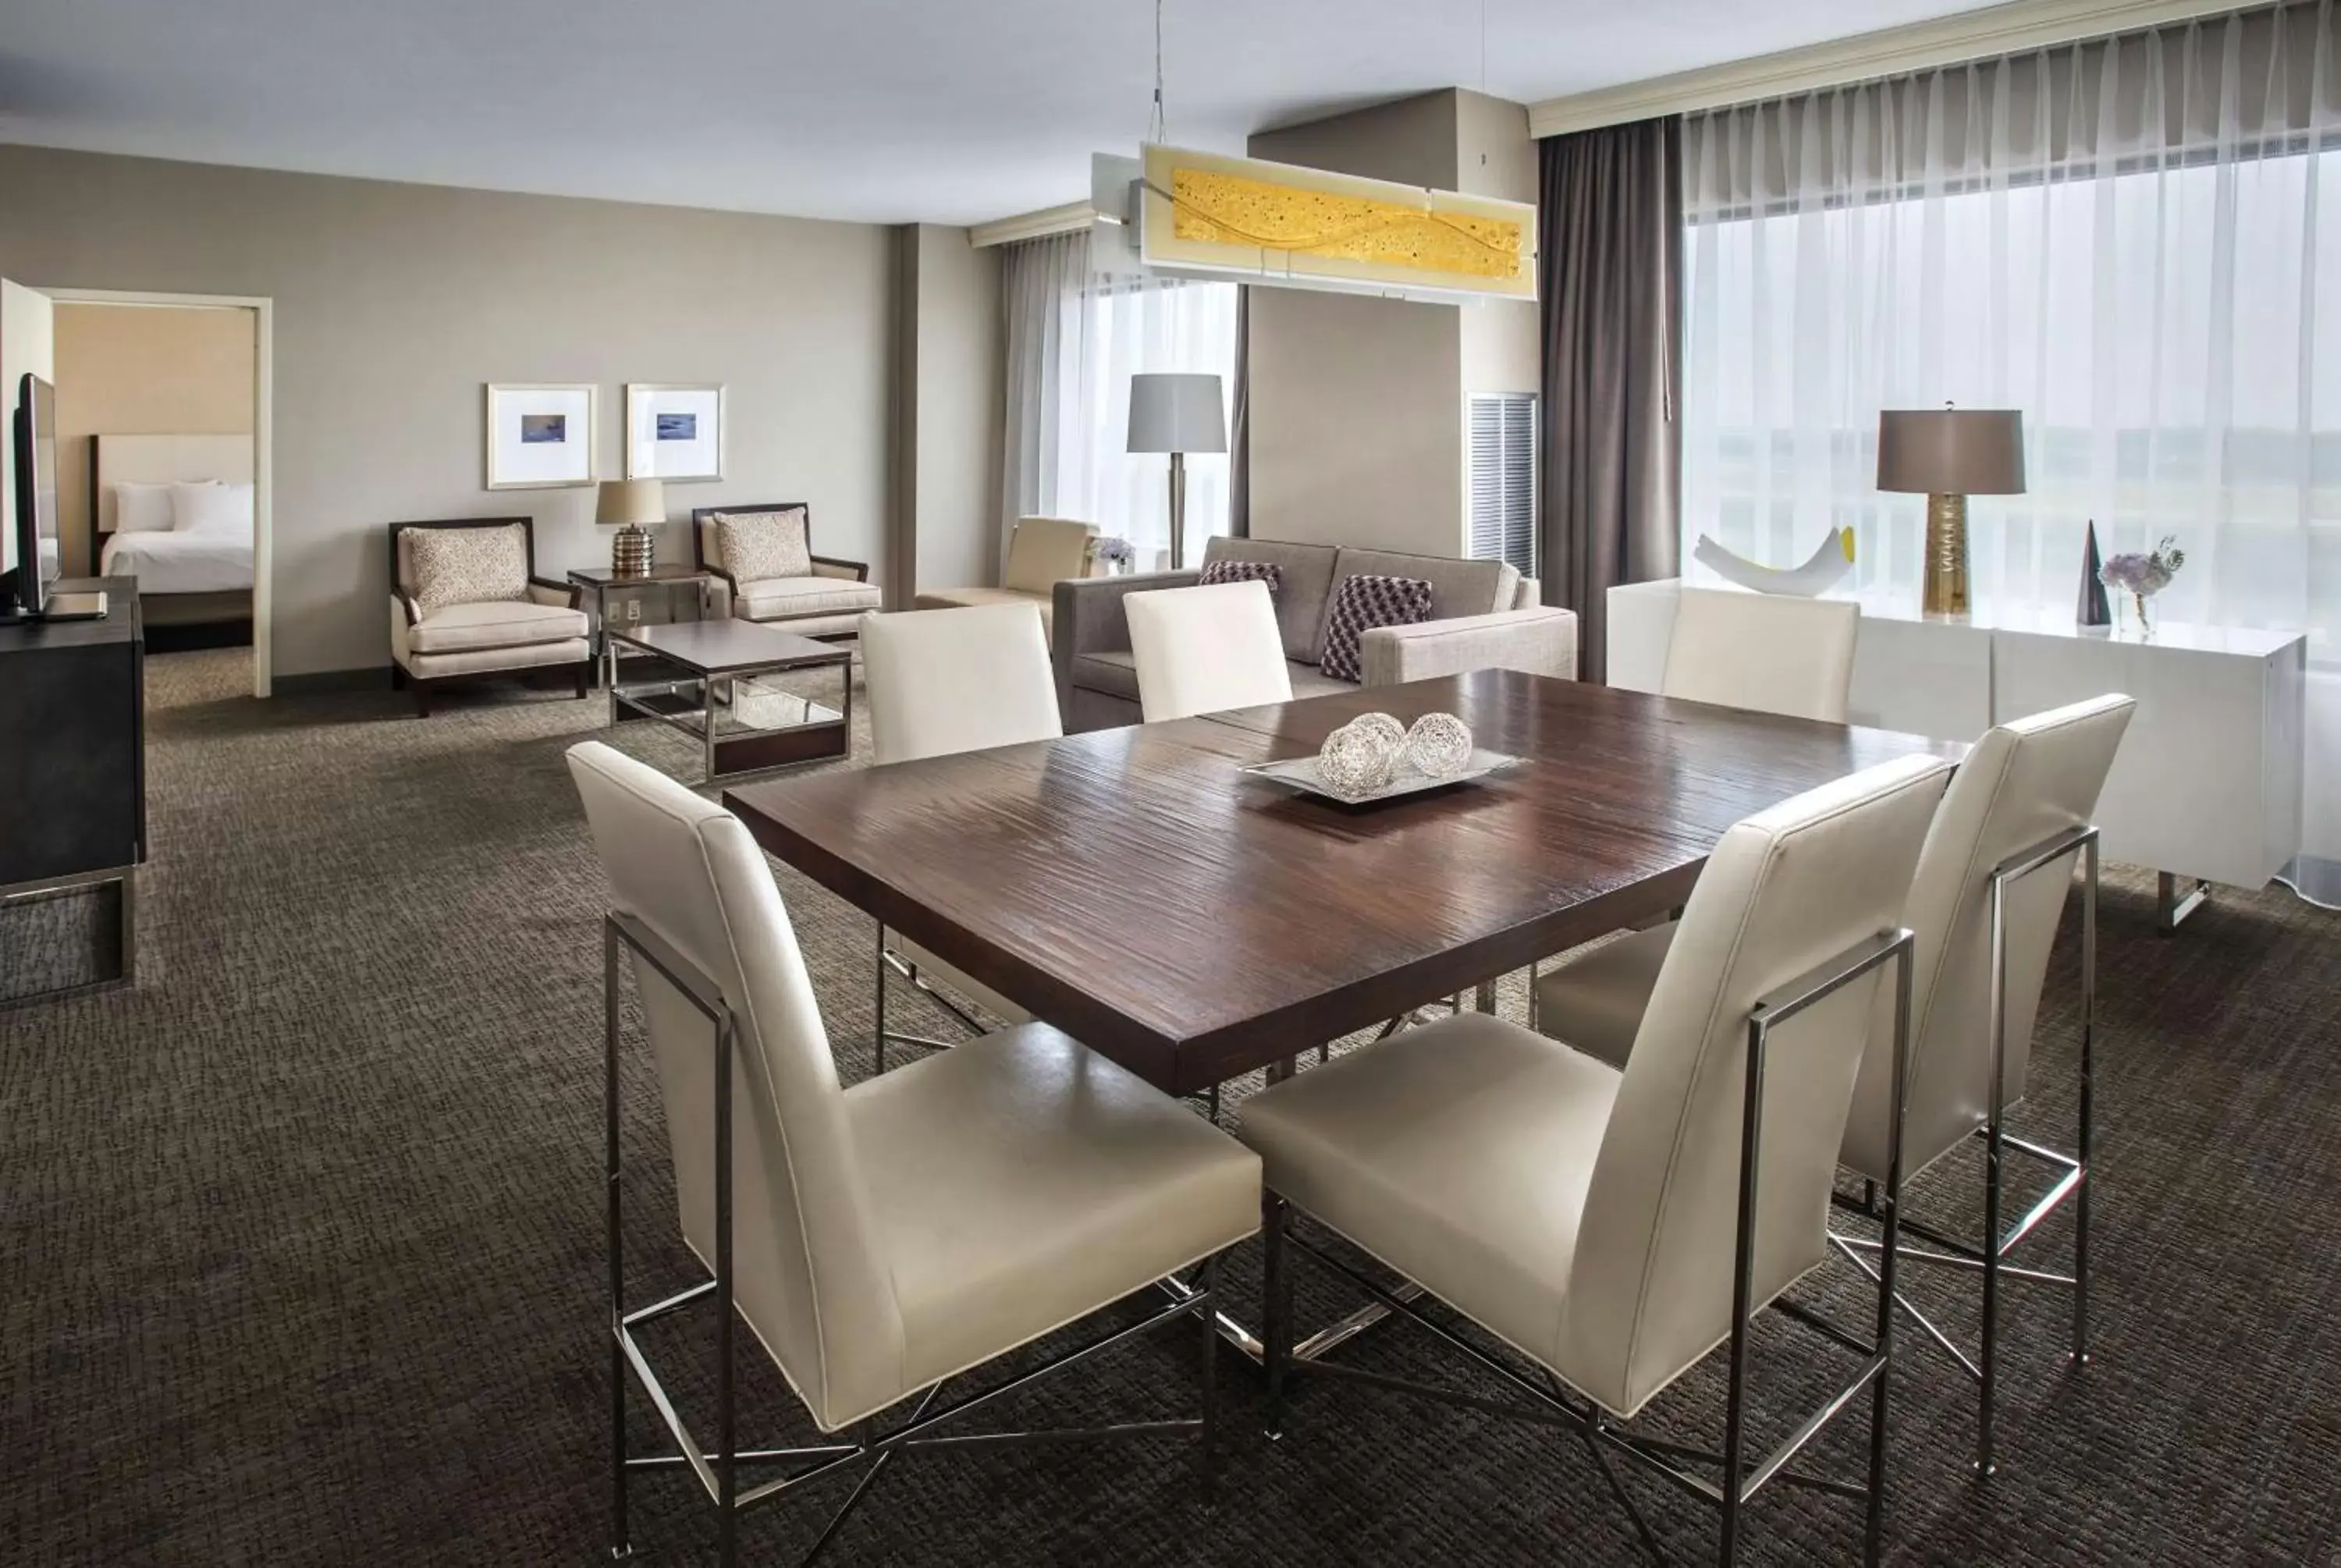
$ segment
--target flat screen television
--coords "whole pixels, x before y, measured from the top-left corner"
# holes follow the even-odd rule
[[[15,538],[16,566],[13,574],[14,610],[17,615],[37,617],[47,612],[50,584],[61,571],[61,543],[58,515],[57,454],[54,387],[29,372],[22,377],[15,411]]]

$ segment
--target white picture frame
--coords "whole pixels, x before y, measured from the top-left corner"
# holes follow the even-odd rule
[[[594,484],[599,475],[593,454],[598,421],[598,386],[582,383],[489,383],[485,389],[485,488],[491,491],[582,487]]]
[[[655,478],[669,483],[719,481],[724,478],[726,386],[719,383],[628,383],[625,389],[625,478]]]

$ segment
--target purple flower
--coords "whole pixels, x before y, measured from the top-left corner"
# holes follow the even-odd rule
[[[2105,584],[2140,597],[2150,597],[2167,586],[2186,560],[2184,552],[2177,548],[2175,536],[2165,536],[2150,553],[2127,552],[2117,554],[2105,561],[2098,576]]]
[[[1107,564],[1119,567],[1134,563],[1136,557],[1135,548],[1128,540],[1114,536],[1107,536],[1097,539],[1094,548],[1095,560]]]

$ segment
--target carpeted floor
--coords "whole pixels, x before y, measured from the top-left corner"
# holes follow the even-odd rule
[[[189,653],[150,660],[152,864],[145,874],[136,989],[0,1014],[1,1555],[19,1563],[580,1563],[606,1558],[597,872],[560,756],[600,726],[601,703],[512,689],[458,698],[425,722],[389,691],[257,703],[238,695],[242,653]],[[2107,890],[2096,1365],[2065,1370],[2063,1299],[2014,1291],[1998,1478],[1968,1478],[1969,1389],[1913,1343],[1897,1398],[1893,1559],[1911,1563],[2336,1563],[2341,1556],[2341,1257],[2330,1228],[2341,1203],[2341,919],[2274,895],[2222,894],[2174,940],[2150,935],[2151,881],[2117,869]],[[1282,1443],[1257,1436],[1257,1381],[1230,1353],[1220,1369],[1231,1414],[1221,1503],[1208,1514],[1194,1502],[1184,1446],[1153,1443],[904,1461],[833,1544],[841,1563],[1630,1563],[1636,1539],[1581,1446],[1548,1431],[1320,1380],[1302,1384]],[[1190,1331],[1114,1353],[1011,1404],[1002,1419],[1033,1424],[1181,1414],[1192,1394]],[[783,868],[780,876],[848,1079],[867,1072],[872,943],[866,920]],[[639,1059],[628,1079],[636,1297],[690,1278],[672,1234],[654,1093]],[[1780,1564],[1850,1559],[1859,1537],[1854,1507],[1777,1488],[1754,1506],[1752,1560]],[[646,1561],[698,1562],[713,1533],[694,1486],[672,1474],[637,1482],[634,1543]],[[2071,943],[2051,978],[2030,1115],[2061,1142],[2071,1113]],[[792,1561],[844,1493],[838,1483],[748,1518],[749,1561]],[[1359,1364],[1493,1393],[1415,1331],[1387,1325],[1353,1345]],[[811,1428],[745,1340],[746,1441],[803,1440]],[[1625,1481],[1671,1548],[1696,1561],[1710,1539],[1707,1511],[1639,1475]],[[1821,1367],[1786,1333],[1768,1336],[1755,1386],[1777,1409]],[[1703,1439],[1717,1417],[1717,1379],[1700,1374],[1659,1404],[1660,1428]],[[1953,1220],[1971,1211],[1970,1166],[1913,1192],[1920,1210]],[[687,741],[636,725],[621,744],[672,769],[691,765]],[[1923,1277],[1911,1289],[1956,1325],[1973,1322],[1957,1290]],[[1859,1414],[1823,1441],[1817,1468],[1858,1462]],[[1247,1309],[1258,1288],[1249,1248],[1230,1283]],[[1330,1315],[1348,1298],[1310,1283],[1303,1311]],[[654,1420],[637,1396],[632,1425],[648,1445]],[[710,1383],[678,1377],[687,1406]],[[685,1321],[669,1355],[695,1353]]]

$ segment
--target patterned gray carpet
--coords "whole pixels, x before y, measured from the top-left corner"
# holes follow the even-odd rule
[[[134,989],[0,1015],[0,1543],[24,1563],[581,1563],[606,1557],[597,930],[601,885],[560,754],[600,725],[601,703],[513,689],[458,697],[424,722],[389,691],[257,703],[240,696],[241,653],[151,660],[153,839]],[[2341,1198],[2341,921],[2275,895],[2222,895],[2175,940],[2150,936],[2151,884],[2117,871],[2107,897],[2097,1365],[2066,1372],[2062,1298],[2015,1295],[1997,1479],[1968,1479],[1968,1389],[1914,1345],[1897,1399],[1893,1558],[1908,1563],[2322,1563],[2341,1544],[2341,1254],[2330,1238]],[[1636,1539],[1582,1447],[1548,1432],[1330,1382],[1303,1383],[1284,1442],[1257,1437],[1257,1383],[1230,1354],[1221,1367],[1232,1414],[1221,1503],[1208,1515],[1193,1500],[1185,1449],[1159,1443],[906,1460],[835,1542],[835,1561],[930,1564],[1629,1563]],[[1002,1420],[1038,1424],[1180,1414],[1191,1394],[1192,1334],[1118,1351],[1009,1404]],[[780,875],[848,1077],[867,1072],[872,943],[867,921],[785,869]],[[639,1063],[628,1082],[636,1293],[690,1278],[672,1235],[654,1094]],[[1851,1506],[1778,1490],[1755,1505],[1752,1559],[1780,1563],[1849,1559],[1859,1537]],[[634,1543],[648,1562],[699,1562],[713,1534],[694,1487],[672,1474],[637,1483]],[[2071,1111],[2071,943],[2052,978],[2031,1116],[2061,1141]],[[790,1561],[843,1495],[839,1483],[749,1518],[750,1560]],[[1358,1364],[1494,1393],[1414,1331],[1385,1327],[1352,1346]],[[1710,1539],[1707,1512],[1641,1476],[1625,1482],[1671,1549],[1696,1561]],[[811,1427],[748,1350],[748,1440],[804,1440]],[[1774,1407],[1814,1385],[1795,1338],[1769,1337],[1755,1387]],[[1659,1404],[1663,1429],[1704,1438],[1718,1410],[1716,1379],[1700,1374]],[[1972,1212],[1966,1167],[1913,1194],[1938,1218]],[[678,771],[692,760],[682,739],[633,726],[625,749]],[[1925,1278],[1911,1287],[1957,1328],[1973,1323],[1957,1290]],[[1821,1444],[1817,1468],[1857,1462],[1862,1420]],[[1349,1298],[1312,1284],[1303,1311],[1330,1315]],[[1230,1281],[1246,1306],[1258,1288],[1249,1255]],[[678,1377],[685,1404],[703,1410],[709,1380]],[[2041,1238],[2049,1267],[2068,1234],[2053,1223]],[[654,1418],[634,1400],[636,1443],[649,1444]],[[696,1354],[687,1321],[666,1354]]]

